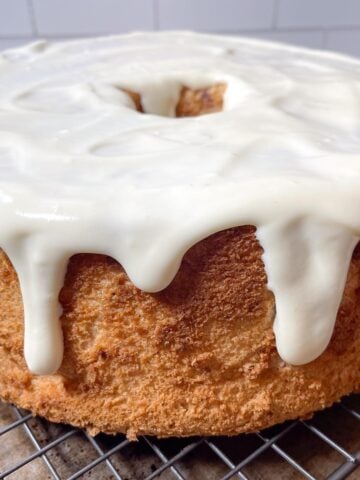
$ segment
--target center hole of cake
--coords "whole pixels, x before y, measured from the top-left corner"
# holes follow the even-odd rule
[[[162,113],[155,111],[146,111],[143,105],[141,94],[133,90],[122,88],[122,89],[131,99],[137,111],[144,114],[155,114],[163,116],[176,117],[192,117],[219,112],[223,110],[224,96],[227,87],[225,83],[219,83],[205,87],[193,89],[187,86],[182,86],[180,91],[178,100],[176,104],[172,106],[172,114],[165,115]]]

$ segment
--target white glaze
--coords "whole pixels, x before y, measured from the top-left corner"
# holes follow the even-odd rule
[[[360,62],[346,57],[252,40],[181,33],[158,33],[121,36],[57,44],[39,43],[5,52],[0,59],[0,243],[17,269],[23,297],[25,316],[25,357],[30,370],[38,374],[54,373],[62,362],[62,342],[58,298],[69,256],[78,252],[104,253],[118,259],[136,286],[151,293],[163,289],[171,282],[186,251],[199,240],[225,228],[247,224],[257,225],[257,235],[265,251],[264,260],[270,288],[275,294],[277,312],[274,328],[279,355],[290,364],[302,364],[319,357],[329,342],[343,290],[351,254],[360,236]],[[221,82],[227,83],[223,112],[194,118],[172,119],[182,85],[202,87]],[[146,115],[136,112],[130,99],[118,87],[129,88],[141,94]]]

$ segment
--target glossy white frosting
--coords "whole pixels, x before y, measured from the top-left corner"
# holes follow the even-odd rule
[[[276,302],[275,336],[279,354],[285,361],[296,365],[312,361],[324,351],[331,337],[352,251],[360,236],[360,62],[347,57],[247,39],[181,33],[133,34],[129,35],[55,44],[40,42],[4,53],[0,58],[0,243],[18,272],[24,304],[25,326],[25,357],[30,370],[40,375],[56,371],[61,364],[63,351],[58,297],[70,255],[81,252],[108,254],[120,262],[136,286],[150,293],[164,289],[174,278],[185,252],[195,243],[213,233],[236,225],[253,224],[263,248],[265,267]],[[192,118],[173,118],[181,86],[204,87],[221,82],[227,83],[223,112]],[[131,100],[118,87],[139,91],[146,114],[137,113]]]

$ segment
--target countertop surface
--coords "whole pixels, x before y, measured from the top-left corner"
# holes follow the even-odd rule
[[[36,458],[6,477],[15,480],[85,478],[95,480],[105,480],[119,478],[130,480],[141,480],[153,475],[168,460],[178,454],[180,458],[156,477],[165,480],[172,479],[209,480],[222,479],[232,470],[226,463],[234,465],[245,463],[241,471],[245,478],[252,480],[294,480],[306,478],[296,467],[302,468],[314,479],[327,479],[346,459],[344,455],[349,454],[360,459],[360,395],[354,395],[343,400],[341,404],[315,415],[313,419],[305,422],[289,422],[257,434],[243,435],[231,438],[218,437],[211,439],[167,439],[159,440],[149,437],[130,443],[121,435],[115,436],[99,435],[94,439],[85,432],[62,425],[56,425],[39,418],[31,418],[1,435],[4,429],[23,416],[27,419],[28,413],[16,409],[12,406],[0,402],[0,475],[19,462],[26,460],[40,448],[44,448],[52,442],[59,443],[46,452],[46,456]],[[109,457],[109,461],[103,461],[89,471],[79,476],[79,471],[99,458],[100,450],[105,453],[114,448],[118,451]],[[334,478],[360,479],[360,466],[348,476]],[[58,477],[51,474],[46,462],[50,463]],[[289,460],[296,463],[295,467],[290,465]],[[270,441],[277,435],[277,442]],[[218,455],[220,450],[224,458]],[[236,474],[231,478],[240,478]],[[338,450],[342,448],[343,454]]]

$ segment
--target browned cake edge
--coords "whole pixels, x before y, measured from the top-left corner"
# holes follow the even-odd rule
[[[277,355],[272,328],[275,307],[273,297],[266,287],[266,277],[261,257],[262,252],[253,227],[238,227],[215,234],[191,248],[184,258],[180,270],[169,287],[157,294],[144,293],[133,285],[120,265],[109,257],[98,255],[77,255],[71,258],[60,298],[64,311],[61,319],[65,344],[65,355],[62,367],[57,374],[39,377],[30,374],[23,360],[23,325],[21,296],[15,271],[3,252],[0,259],[0,397],[56,422],[64,422],[86,428],[93,432],[125,432],[131,439],[140,434],[172,436],[225,434],[229,435],[257,430],[288,419],[306,416],[331,404],[360,387],[360,247],[355,250],[331,345],[318,359],[306,365],[297,367],[286,365]]]

